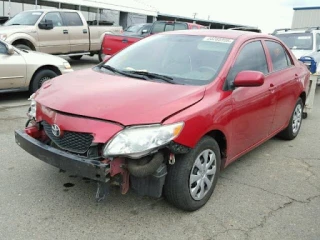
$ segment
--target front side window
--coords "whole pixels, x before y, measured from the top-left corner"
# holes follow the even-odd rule
[[[188,24],[180,23],[175,23],[174,30],[186,30],[188,28],[187,25]]]
[[[156,33],[163,32],[166,24],[164,23],[166,22],[156,22],[153,27],[152,32],[152,33]]]
[[[258,71],[264,73],[262,74],[267,74],[268,72],[268,67],[266,57],[261,41],[255,41],[253,42],[247,43],[240,51],[239,55],[238,55],[234,64],[230,70],[227,79],[228,82],[231,83],[233,82],[236,76],[239,72],[248,70],[251,71]]]
[[[49,12],[51,13],[47,13],[41,21],[42,22],[44,23],[45,22],[48,20],[51,20],[53,22],[53,26],[56,27],[63,26],[63,22],[61,17],[60,14],[61,13],[55,12]]]
[[[16,15],[11,19],[7,21],[4,25],[4,26],[21,25],[35,25],[35,24],[43,13],[42,11],[30,11],[26,12],[22,12]]]
[[[233,39],[187,35],[154,35],[154,36],[146,38],[126,48],[106,62],[105,64],[121,71],[141,71],[169,76],[175,83],[191,85],[204,85],[209,83],[214,80],[225,60],[225,59],[233,44]],[[152,48],[152,52],[147,50]]]
[[[283,47],[278,43],[271,41],[266,41],[266,45],[269,51],[271,58],[273,67],[273,71],[278,71],[286,68],[292,65],[291,61],[287,53]]]
[[[320,49],[320,33],[317,33],[316,36],[316,48],[318,52]]]

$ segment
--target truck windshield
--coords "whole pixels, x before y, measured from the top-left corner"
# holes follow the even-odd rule
[[[313,48],[313,37],[312,33],[288,33],[286,34],[280,34],[274,35],[277,37],[285,43],[290,49],[295,50],[312,50]]]
[[[16,15],[11,19],[7,21],[4,25],[4,26],[21,25],[34,25],[38,20],[43,13],[42,11],[33,11],[29,12],[22,12]]]
[[[198,85],[204,85],[212,82],[224,63],[225,59],[233,44],[233,39],[214,37],[187,35],[166,35],[158,34],[151,37],[146,38],[126,48],[107,61],[104,65],[125,73],[132,72],[151,73],[171,78],[175,84]],[[151,80],[157,80],[156,77]]]

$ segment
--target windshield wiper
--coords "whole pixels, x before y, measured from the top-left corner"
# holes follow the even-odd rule
[[[22,25],[21,24],[15,23],[8,26],[18,25]]]
[[[173,81],[173,78],[168,76],[156,73],[149,72],[141,70],[131,70],[129,71],[124,71],[127,73],[136,74],[146,76],[148,77],[160,79],[168,83],[175,84],[177,83]]]
[[[109,65],[102,65],[101,67],[106,69],[114,73],[118,73],[118,74],[130,77],[142,79],[147,80],[146,77],[139,75],[123,71],[117,69]]]

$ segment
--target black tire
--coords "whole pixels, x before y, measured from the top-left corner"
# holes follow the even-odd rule
[[[303,102],[301,98],[299,98],[295,106],[292,114],[288,125],[283,131],[279,133],[279,137],[286,140],[293,140],[299,133],[301,127],[303,116],[303,110],[304,106]],[[298,107],[301,111],[299,118],[295,120],[296,121],[300,121],[299,126],[296,128],[293,127],[294,123],[294,119]]]
[[[100,49],[98,56],[100,62],[103,62],[104,58],[104,57],[107,55],[103,54],[102,49]]]
[[[219,176],[221,163],[221,156],[219,146],[217,142],[213,138],[206,136],[201,139],[195,148],[185,155],[181,155],[176,157],[176,161],[174,165],[169,165],[168,172],[164,188],[164,195],[168,201],[176,207],[183,210],[188,211],[193,211],[197,210],[206,204],[210,198],[214,190]],[[191,171],[197,171],[194,165],[196,161],[198,156],[205,150],[210,150],[214,153],[216,158],[215,163],[216,170],[215,174],[212,178],[212,185],[207,191],[206,195],[202,199],[196,200],[192,197],[191,193],[190,178]],[[198,172],[200,177],[199,170]]]
[[[30,85],[30,92],[33,93],[37,91],[42,85],[45,81],[49,80],[59,75],[55,72],[49,69],[43,69],[36,73],[33,78]]]
[[[32,49],[28,46],[24,44],[18,44],[14,45],[14,46],[19,49],[24,50],[32,51]]]
[[[70,59],[75,60],[80,60],[81,59],[83,55],[78,55],[74,56],[70,56],[69,55]]]

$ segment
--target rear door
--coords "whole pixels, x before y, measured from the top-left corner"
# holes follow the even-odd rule
[[[233,147],[229,157],[233,158],[237,156],[265,139],[266,139],[271,128],[276,104],[276,99],[274,94],[269,90],[269,86],[273,84],[273,80],[270,76],[266,55],[261,40],[256,40],[246,43],[242,46],[228,74],[227,79],[228,84],[232,84],[237,74],[242,71],[246,70],[261,71],[265,76],[265,82],[262,86],[256,87],[239,87],[233,90],[232,95],[233,108],[232,117],[232,136],[230,140],[230,145]]]
[[[271,91],[276,95],[277,101],[277,105],[275,110],[275,114],[272,126],[270,133],[274,132],[285,126],[290,118],[295,105],[297,100],[296,98],[297,94],[296,92],[299,87],[299,78],[304,77],[299,75],[298,69],[294,66],[293,62],[289,55],[287,51],[279,42],[272,40],[266,40],[265,45],[269,54],[272,65],[271,76],[273,79],[273,84]]]
[[[38,35],[40,51],[43,52],[52,54],[67,53],[70,51],[70,43],[69,36],[67,31],[67,27],[65,23],[62,19],[61,14],[58,12],[49,12],[44,15],[44,16],[41,21],[43,23],[47,20],[51,20],[53,23],[54,28],[50,30],[47,30],[38,28]]]
[[[24,58],[18,53],[17,52],[12,55],[8,55],[6,45],[1,42],[0,43],[0,90],[7,89],[12,89],[24,87],[25,82],[26,78],[26,64]]]
[[[70,41],[70,52],[86,52],[90,50],[90,47],[89,32],[87,24],[84,23],[80,16],[77,12],[62,12],[61,14],[68,27],[67,28]]]

